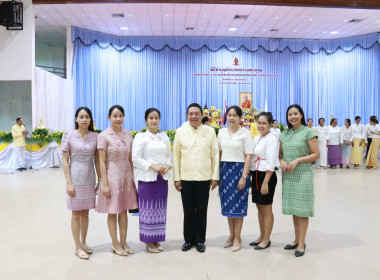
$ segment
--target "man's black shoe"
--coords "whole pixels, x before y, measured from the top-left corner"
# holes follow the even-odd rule
[[[192,244],[189,242],[185,242],[182,247],[182,251],[187,251],[191,249],[192,248]]]
[[[197,243],[196,248],[197,251],[202,253],[205,252],[206,248],[205,244],[203,243]]]

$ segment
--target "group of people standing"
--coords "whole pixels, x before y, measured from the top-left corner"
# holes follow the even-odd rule
[[[283,213],[293,216],[295,239],[283,248],[295,251],[295,257],[303,256],[306,248],[305,240],[309,217],[314,216],[314,193],[311,163],[319,158],[317,135],[313,130],[306,127],[304,113],[300,105],[290,105],[287,111],[287,122],[289,129],[280,134],[273,126],[274,121],[271,113],[263,112],[257,116],[257,128],[260,134],[253,138],[248,130],[240,126],[243,111],[237,106],[232,106],[227,109],[228,127],[221,129],[217,136],[213,128],[202,124],[202,107],[194,102],[187,107],[187,122],[177,129],[172,151],[168,136],[158,131],[161,115],[159,110],[150,107],[145,113],[147,132],[137,134],[134,141],[130,132],[122,128],[125,116],[124,109],[118,105],[110,107],[108,117],[112,126],[99,134],[94,133],[91,111],[85,107],[78,108],[75,114],[75,130],[64,134],[61,145],[63,153],[63,167],[67,185],[67,208],[72,211],[71,228],[76,247],[75,254],[82,259],[88,259],[93,250],[86,243],[89,208],[108,215],[107,223],[112,243],[111,252],[123,256],[135,253],[126,243],[128,223],[127,212],[139,212],[140,240],[146,244],[147,252],[158,253],[164,250],[160,242],[165,241],[168,181],[173,179],[175,188],[181,193],[184,216],[183,236],[185,241],[182,247],[182,251],[188,251],[195,245],[197,252],[205,252],[209,192],[219,186],[221,212],[227,219],[230,235],[223,246],[235,252],[241,249],[241,233],[244,219],[247,215],[249,191],[250,186],[252,190],[252,202],[257,205],[260,236],[251,244],[257,250],[262,250],[271,246],[271,234],[274,221],[272,206],[277,181],[276,166],[280,166],[282,170]],[[136,178],[138,182],[137,191],[134,180],[134,167],[138,168]],[[99,197],[96,203],[96,191]],[[119,238],[116,234],[119,226]]]
[[[320,168],[324,168],[328,165],[334,169],[338,166],[350,168],[350,164],[354,164],[354,168],[359,168],[359,164],[363,164],[363,149],[367,145],[366,160],[365,165],[370,169],[378,167],[378,149],[380,145],[380,127],[376,116],[371,116],[368,123],[365,127],[361,122],[361,117],[356,115],[354,124],[352,124],[350,119],[345,120],[344,126],[340,127],[339,128],[337,118],[332,118],[329,126],[325,126],[325,118],[318,118],[319,127],[313,127],[313,120],[309,118],[307,122],[308,127],[314,130],[318,136],[318,142],[320,153],[320,158],[315,164]]]

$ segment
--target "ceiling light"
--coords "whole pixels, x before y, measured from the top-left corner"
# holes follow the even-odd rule
[[[120,27],[120,30],[129,30],[129,27]]]
[[[130,14],[129,13],[129,17],[132,17],[134,15]]]
[[[44,16],[43,14],[42,18],[46,18],[45,14]]]
[[[132,28],[135,30],[136,30],[136,28]]]
[[[295,33],[298,31],[294,30],[294,34]]]
[[[95,17],[95,15],[93,14],[90,16]]]
[[[236,31],[238,29],[234,27],[231,27],[227,29],[230,31]]]
[[[330,34],[338,34],[340,32],[338,31],[334,31],[330,32]]]
[[[170,30],[169,26],[168,28],[167,26],[166,30]]]
[[[207,14],[204,14],[203,17],[206,18],[207,16]]]
[[[323,34],[326,34],[326,32],[323,32]]]
[[[347,22],[349,20],[345,19],[344,22]]]
[[[354,32],[351,34],[356,35],[356,33]]]
[[[267,30],[263,29],[264,32]]]
[[[310,17],[310,21],[313,21],[312,17],[311,19]]]
[[[275,17],[275,19],[278,19],[278,17]]]
[[[166,13],[166,17],[169,17],[171,15],[167,14]]]

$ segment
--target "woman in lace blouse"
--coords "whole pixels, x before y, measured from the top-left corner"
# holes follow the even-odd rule
[[[171,177],[172,155],[170,142],[168,136],[164,133],[159,133],[158,128],[160,121],[160,113],[158,109],[150,108],[145,113],[145,119],[148,128],[145,133],[138,133],[135,138],[133,143],[132,156],[133,163],[137,168],[139,216],[140,240],[145,243],[148,251],[154,253],[158,253],[164,249],[159,242],[165,241],[166,219],[168,188],[168,181]]]

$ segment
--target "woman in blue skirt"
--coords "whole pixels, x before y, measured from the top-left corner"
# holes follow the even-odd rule
[[[219,191],[221,202],[221,207],[222,215],[227,217],[230,233],[230,235],[225,244],[224,248],[232,247],[232,251],[237,252],[241,247],[241,232],[243,223],[243,219],[247,214],[249,187],[250,183],[249,179],[250,165],[253,151],[252,140],[252,136],[248,130],[240,126],[242,114],[241,108],[237,106],[232,106],[227,109],[227,120],[230,127],[221,129],[218,134],[218,141],[220,153],[220,176]]]

